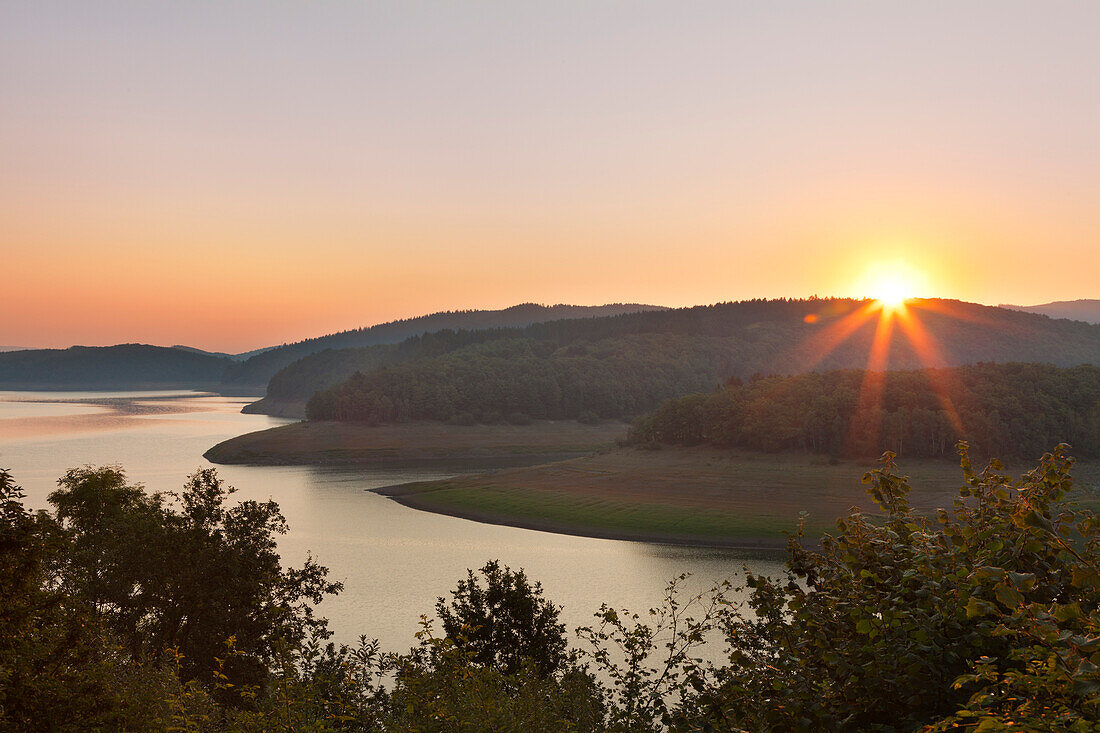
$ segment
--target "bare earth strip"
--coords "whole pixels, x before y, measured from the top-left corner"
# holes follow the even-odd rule
[[[205,457],[215,463],[230,464],[275,465],[363,464],[381,465],[449,462],[456,465],[514,465],[538,463],[581,455],[611,448],[627,433],[625,424],[612,422],[594,426],[583,425],[572,421],[541,421],[528,425],[490,425],[456,426],[435,422],[425,422],[374,426],[352,423],[303,422],[242,435],[223,442],[208,450]]]
[[[781,548],[805,511],[807,536],[815,539],[835,526],[835,521],[855,507],[874,514],[875,508],[860,479],[874,465],[849,463],[829,465],[818,457],[799,454],[770,455],[710,449],[666,449],[655,451],[625,449],[557,463],[377,489],[409,507],[486,522],[594,537],[755,548]],[[951,461],[904,461],[899,470],[911,478],[914,507],[928,514],[938,507],[949,507],[962,480],[961,470]],[[1092,464],[1077,467],[1083,488],[1095,487],[1100,465]]]

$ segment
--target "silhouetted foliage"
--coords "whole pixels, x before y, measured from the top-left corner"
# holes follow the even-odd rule
[[[225,502],[233,490],[223,484],[211,468],[194,473],[179,496],[146,492],[139,486],[128,484],[119,469],[86,467],[69,471],[49,498],[55,507],[63,544],[57,558],[59,585],[67,595],[95,607],[97,615],[126,647],[132,661],[160,663],[171,649],[181,654],[180,675],[184,682],[212,672],[228,638],[235,637],[237,653],[228,673],[235,683],[260,681],[279,644],[297,645],[310,635],[326,635],[324,619],[315,618],[311,606],[342,587],[326,580],[327,570],[309,558],[301,568],[282,569],[274,538],[287,530],[276,502],[245,501],[228,507]]]
[[[868,517],[853,509],[822,542],[806,544],[801,530],[790,539],[786,575],[773,579],[747,572],[745,590],[724,582],[710,592],[683,598],[674,580],[660,605],[643,614],[602,606],[593,626],[577,630],[583,646],[567,654],[557,609],[525,575],[492,561],[457,584],[452,602],[438,601],[446,635],[438,638],[425,617],[415,646],[406,654],[381,653],[376,641],[338,646],[324,642],[323,629],[282,603],[291,632],[260,635],[278,641],[261,653],[244,649],[235,633],[223,638],[213,664],[187,679],[180,650],[165,649],[163,665],[146,660],[164,628],[157,605],[188,583],[173,565],[161,574],[143,566],[165,560],[158,543],[178,530],[195,535],[185,547],[216,606],[222,583],[249,584],[248,576],[214,569],[202,557],[243,569],[258,557],[265,567],[274,515],[253,509],[241,513],[241,533],[233,533],[222,487],[211,473],[193,477],[176,507],[127,483],[116,469],[77,469],[68,473],[55,497],[58,516],[27,513],[10,475],[0,470],[0,730],[371,731],[609,731],[632,733],[663,731],[1092,731],[1100,721],[1100,518],[1071,503],[1073,460],[1061,445],[1018,479],[1005,476],[995,460],[981,473],[973,469],[966,444],[959,444],[964,483],[953,506],[927,518],[911,511],[909,484],[887,453],[863,481],[886,517]],[[195,628],[212,642],[235,624],[205,623]],[[233,671],[258,660],[263,662],[259,679],[234,679]],[[701,647],[718,644],[726,652],[705,662]],[[273,629],[286,628],[285,614],[266,617]]]
[[[722,621],[730,649],[729,664],[697,674],[674,721],[676,728],[693,730],[886,731],[945,730],[1093,731],[1100,722],[1100,674],[1096,665],[1100,648],[1100,523],[1094,513],[1064,505],[1073,463],[1062,448],[1044,456],[1037,468],[1013,482],[995,461],[981,474],[972,470],[965,445],[960,448],[965,482],[954,505],[931,520],[912,513],[907,479],[896,474],[891,453],[865,479],[869,493],[888,514],[884,524],[856,512],[838,522],[836,536],[826,537],[819,552],[803,547],[801,535],[789,542],[788,578],[748,577],[751,615],[730,614]]]
[[[447,638],[460,643],[474,662],[510,674],[517,674],[527,662],[545,677],[560,670],[566,659],[565,626],[558,621],[560,609],[544,598],[540,583],[530,584],[523,570],[514,571],[491,560],[480,570],[480,578],[469,569],[467,579],[459,582],[449,603],[443,598],[438,599],[436,610]]]

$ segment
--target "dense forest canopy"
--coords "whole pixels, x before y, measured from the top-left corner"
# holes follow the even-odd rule
[[[441,330],[470,330],[524,326],[537,322],[568,318],[586,318],[608,316],[640,311],[658,310],[662,307],[640,304],[610,304],[598,306],[581,306],[561,304],[548,306],[532,303],[526,303],[499,310],[464,310],[440,312],[317,337],[264,350],[233,366],[226,374],[225,381],[230,384],[264,386],[276,372],[298,360],[326,350],[345,349],[400,342],[406,339]]]
[[[643,412],[665,399],[688,392],[714,388],[720,374],[737,367],[739,354],[721,339],[663,334],[644,334],[560,347],[548,341],[520,338],[505,338],[474,344],[437,357],[420,358],[379,367],[365,374],[360,371],[336,387],[316,393],[307,404],[308,419],[383,422],[423,419],[494,422],[503,419],[577,419],[589,414],[598,418],[615,418]]]
[[[75,346],[67,349],[24,350],[0,353],[0,387],[14,388],[99,387],[125,387],[171,385],[190,386],[213,385],[219,383],[231,363],[230,359],[192,350],[137,344],[126,344],[106,347]]]
[[[273,377],[268,390],[269,400],[310,400],[306,415],[311,419],[379,422],[412,419],[499,419],[513,414],[530,418],[633,417],[657,407],[666,398],[713,389],[732,377],[866,367],[880,321],[877,315],[856,319],[868,302],[842,299],[811,299],[738,302],[595,319],[551,321],[517,329],[431,334],[390,347],[326,351],[294,364]],[[1100,362],[1100,327],[953,301],[915,301],[910,307],[912,321],[897,319],[882,366],[904,369],[994,361],[1048,362],[1061,366]]]
[[[670,400],[653,413],[639,420],[631,431],[631,442],[738,447],[767,451],[800,450],[840,457],[874,457],[887,450],[906,457],[937,457],[953,454],[956,441],[967,440],[976,452],[986,455],[1035,456],[1047,446],[1067,442],[1083,457],[1100,457],[1100,367],[1085,365],[1066,369],[1040,364],[1007,363],[906,371],[868,372],[853,370],[736,380],[718,391]]]

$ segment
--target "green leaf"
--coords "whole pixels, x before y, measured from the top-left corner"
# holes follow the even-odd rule
[[[1006,572],[1003,568],[992,566],[984,566],[977,569],[971,574],[971,578],[975,580],[1002,580],[1006,577]]]
[[[1023,573],[1009,572],[1008,576],[1013,586],[1022,591],[1028,592],[1034,589],[1036,585],[1036,576],[1032,573]]]
[[[1095,568],[1084,566],[1078,566],[1073,569],[1072,574],[1072,584],[1078,588],[1100,588],[1100,575]]]
[[[971,596],[966,605],[966,614],[967,618],[977,618],[989,614],[993,609],[990,603],[985,602],[974,596]]]
[[[994,591],[997,600],[1005,606],[1009,608],[1015,608],[1021,605],[1024,599],[1021,593],[1011,586],[1002,581],[995,586]]]
[[[1032,510],[1023,517],[1024,524],[1028,526],[1037,527],[1049,531],[1053,529],[1050,520],[1035,510]]]
[[[1084,615],[1080,607],[1077,603],[1074,603],[1066,605],[1060,606],[1054,610],[1052,614],[1057,621],[1061,622],[1065,622],[1070,620],[1081,619]]]

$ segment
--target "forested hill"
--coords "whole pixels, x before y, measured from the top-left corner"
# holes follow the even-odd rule
[[[1100,323],[1100,300],[1094,299],[1083,299],[1071,301],[1060,301],[1030,306],[1006,305],[1001,307],[1010,309],[1045,315],[1054,318],[1062,318],[1081,321],[1096,324]]]
[[[1100,326],[955,301],[913,301],[905,314],[886,320],[867,300],[813,299],[805,300],[748,301],[603,318],[540,323],[521,329],[431,334],[395,346],[325,352],[298,363],[273,377],[267,393],[272,400],[302,400],[315,391],[306,414],[312,419],[379,421],[412,419],[479,420],[540,418],[631,417],[656,408],[664,399],[715,388],[728,378],[866,367],[877,332],[884,347],[878,368],[909,369],[983,362],[1041,362],[1064,366],[1100,362]]]
[[[226,376],[227,384],[265,386],[276,372],[298,360],[326,349],[342,349],[400,342],[411,337],[442,330],[470,330],[505,327],[517,327],[543,321],[608,316],[643,311],[660,310],[664,307],[640,304],[612,304],[596,306],[558,305],[548,306],[531,303],[526,303],[499,310],[470,310],[441,312],[323,336],[264,350],[233,366]]]
[[[1088,365],[1065,369],[1049,365],[1011,363],[970,365],[946,369],[875,372],[848,370],[736,381],[717,391],[671,400],[637,422],[630,435],[631,442],[740,447],[764,451],[801,450],[841,457],[874,458],[889,449],[903,458],[954,456],[956,441],[968,440],[975,455],[1034,458],[1062,442],[1072,445],[1074,456],[1100,458],[1100,367]]]
[[[0,388],[119,388],[185,386],[212,386],[219,383],[231,361],[227,358],[183,349],[137,344],[126,344],[106,347],[75,346],[67,349],[28,350],[0,353]]]

